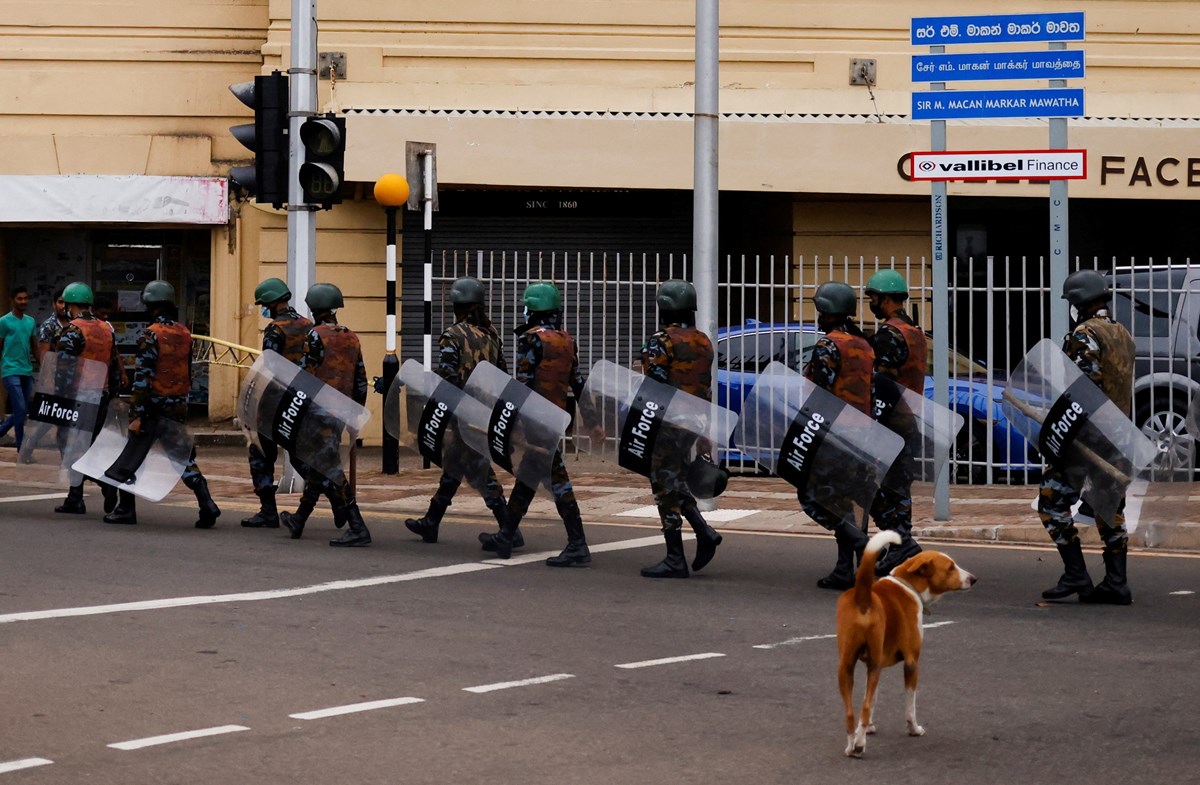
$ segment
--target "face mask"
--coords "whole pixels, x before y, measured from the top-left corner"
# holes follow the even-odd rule
[[[886,318],[886,313],[881,304],[869,303],[869,308],[872,314],[878,319],[882,319]]]
[[[261,308],[261,313],[264,318],[271,318],[272,314],[269,308],[265,306]]]
[[[523,309],[522,319],[523,317],[524,322],[528,323],[530,320],[530,312],[527,307]]]
[[[1069,308],[1069,314],[1070,320],[1074,323],[1078,323],[1080,320],[1079,316],[1079,312],[1076,306],[1072,305]]]

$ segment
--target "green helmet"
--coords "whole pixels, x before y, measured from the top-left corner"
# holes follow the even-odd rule
[[[551,282],[542,281],[530,284],[526,289],[523,296],[525,307],[531,312],[542,312],[555,311],[561,309],[561,294],[557,287]]]
[[[1084,269],[1070,274],[1064,282],[1062,298],[1067,300],[1071,305],[1078,306],[1107,297],[1111,294],[1111,290],[1106,279],[1099,272]]]
[[[817,311],[822,314],[836,316],[848,316],[856,312],[858,298],[853,289],[847,284],[837,281],[830,281],[820,285],[814,294],[813,299]]]
[[[146,305],[165,304],[174,304],[175,300],[175,292],[173,287],[169,282],[161,280],[155,280],[148,283],[145,287],[142,293],[142,300]]]
[[[864,290],[868,294],[880,294],[899,295],[906,298],[909,293],[905,278],[899,273],[893,269],[878,270],[868,280]]]
[[[64,290],[62,297],[65,303],[81,305],[91,305],[94,301],[93,290],[85,283],[77,281],[67,285]]]
[[[656,300],[657,305],[660,310],[671,311],[696,311],[697,303],[695,287],[688,281],[679,279],[672,279],[664,282],[658,289]]]
[[[254,303],[261,305],[268,305],[277,301],[291,297],[291,293],[286,283],[282,280],[278,278],[268,278],[261,282],[256,288],[254,293],[255,297]]]
[[[335,285],[328,283],[316,283],[309,288],[304,301],[312,312],[337,309],[344,306],[344,299],[341,290]]]
[[[484,304],[486,297],[486,290],[482,282],[472,277],[462,277],[455,280],[451,285],[449,293],[450,300],[453,305]]]

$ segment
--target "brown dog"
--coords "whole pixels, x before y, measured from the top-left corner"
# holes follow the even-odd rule
[[[901,539],[895,532],[885,531],[872,537],[866,548],[855,578],[855,586],[842,594],[837,605],[837,639],[839,655],[838,683],[845,704],[847,737],[846,756],[861,757],[865,749],[866,735],[875,731],[872,716],[874,697],[882,670],[903,661],[906,695],[906,717],[909,736],[921,736],[925,731],[916,720],[916,696],[919,660],[923,638],[922,615],[925,608],[944,593],[969,589],[976,581],[976,577],[958,567],[952,559],[940,552],[923,551],[894,568],[890,575],[875,581],[875,567],[879,552],[885,544],[898,545]],[[867,664],[867,684],[861,711],[856,724],[852,700],[855,667],[859,659]]]

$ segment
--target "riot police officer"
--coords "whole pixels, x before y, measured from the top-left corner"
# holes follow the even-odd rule
[[[648,338],[642,350],[641,360],[643,373],[650,378],[708,401],[712,399],[712,372],[714,352],[710,338],[695,326],[696,292],[692,283],[672,278],[659,287],[656,297],[660,329]],[[673,476],[682,470],[682,461],[695,445],[703,457],[707,452],[707,444],[695,444],[695,439],[680,432],[670,433],[665,432],[659,438],[687,439],[687,443],[678,444],[681,464],[664,465],[652,470],[651,485],[660,517],[668,555],[658,564],[640,569],[641,576],[651,578],[687,578],[689,573],[682,542],[682,520],[686,519],[696,533],[697,547],[691,569],[698,571],[710,562],[723,538],[702,516],[693,497],[680,488],[679,477]]]
[[[905,303],[909,296],[907,282],[900,273],[892,269],[879,270],[870,277],[864,289],[872,313],[881,323],[869,340],[874,354],[874,372],[923,397],[929,346],[924,332],[905,311]],[[913,480],[912,462],[915,458],[907,446],[888,472],[869,512],[879,529],[896,531],[901,537],[901,543],[890,548],[877,562],[876,570],[880,576],[922,550],[912,536],[912,505],[911,488]],[[904,437],[909,435],[896,429],[906,422],[899,417],[884,423]]]
[[[131,389],[129,434],[131,439],[150,439],[155,437],[158,421],[162,419],[186,424],[191,383],[192,338],[190,330],[177,320],[178,314],[173,286],[168,281],[156,280],[146,284],[141,298],[152,320],[142,333],[136,349],[136,371]],[[213,527],[221,512],[209,492],[206,480],[195,462],[194,445],[182,475],[183,482],[195,494],[200,512],[195,527],[205,529]],[[111,524],[136,524],[135,496],[121,489],[116,508],[102,520]],[[114,471],[110,469],[106,474],[112,478]]]
[[[360,405],[365,403],[367,396],[367,378],[359,339],[353,331],[337,322],[337,309],[344,307],[344,297],[339,288],[331,283],[315,283],[305,295],[305,302],[312,314],[314,325],[304,338],[301,352],[300,367]],[[321,493],[328,498],[337,523],[347,525],[347,531],[328,543],[335,547],[366,547],[372,540],[356,501],[353,489],[341,469],[332,480],[297,459],[292,461],[304,478],[305,486],[297,512],[280,514],[280,520],[289,530],[293,539],[300,537]],[[326,419],[319,425],[322,449],[330,451],[329,460],[321,463],[337,464],[342,434],[340,424]]]
[[[119,355],[116,350],[112,326],[92,315],[91,308],[94,299],[92,289],[84,282],[73,282],[65,287],[62,297],[71,320],[58,336],[56,345],[60,358],[88,360],[103,364],[107,369],[93,436],[102,428],[106,416],[108,400],[121,389],[122,372]],[[56,513],[81,514],[87,512],[83,497],[83,486],[81,482],[70,487],[63,503],[54,508]],[[105,514],[111,512],[116,506],[118,495],[116,487],[98,482],[103,493]],[[62,384],[60,388],[66,389],[70,384]],[[63,374],[64,370],[61,366],[58,374]]]
[[[820,285],[812,297],[818,314],[817,325],[825,333],[816,342],[810,360],[804,368],[804,377],[869,416],[871,408],[872,378],[874,356],[871,345],[852,318],[857,309],[858,299],[853,289],[843,282],[831,281]],[[815,476],[806,489],[798,490],[798,497],[806,514],[823,527],[833,532],[837,546],[837,561],[831,573],[817,582],[819,588],[844,590],[854,585],[855,554],[861,554],[867,542],[866,534],[855,521],[835,515],[819,503],[811,489],[820,477]],[[814,473],[839,471],[836,466],[816,466]]]
[[[272,319],[263,332],[262,349],[276,352],[295,364],[300,365],[305,338],[313,326],[313,321],[299,314],[289,303],[292,295],[285,282],[278,278],[267,278],[255,288],[255,303],[263,307],[263,315]],[[260,510],[249,518],[242,520],[241,526],[252,528],[279,528],[274,469],[278,452],[277,446],[265,437],[259,436],[261,447],[253,442],[249,447],[249,464],[254,490],[260,501]]]
[[[1106,576],[1095,588],[1089,576],[1071,510],[1081,493],[1070,466],[1051,466],[1045,471],[1039,490],[1038,505],[1039,517],[1058,550],[1064,564],[1064,572],[1056,585],[1041,594],[1045,600],[1060,600],[1077,593],[1083,603],[1126,605],[1132,604],[1132,594],[1128,587],[1126,567],[1128,534],[1124,523],[1123,502],[1111,522],[1096,516],[1097,529],[1104,544],[1103,557]],[[1062,297],[1076,310],[1075,327],[1064,339],[1063,350],[1082,372],[1093,381],[1123,413],[1131,415],[1134,343],[1128,331],[1112,319],[1108,309],[1111,291],[1105,278],[1094,270],[1082,270],[1069,275],[1064,284]]]
[[[443,331],[439,339],[439,360],[434,372],[461,390],[474,369],[480,363],[486,361],[507,372],[501,339],[487,315],[485,307],[486,291],[482,282],[472,276],[455,279],[450,288],[449,295],[456,321]],[[513,547],[523,543],[511,522],[503,491],[490,465],[484,461],[475,463],[473,470],[481,476],[467,477],[470,484],[479,488],[486,504],[498,522],[500,531],[490,538],[499,558],[509,558]],[[406,519],[405,526],[427,543],[436,543],[440,523],[463,479],[444,471],[425,515],[419,519]],[[460,439],[446,446],[447,450],[470,450]]]
[[[515,379],[563,409],[568,410],[568,389],[578,398],[584,386],[584,380],[579,367],[577,347],[573,338],[562,326],[561,293],[552,282],[531,283],[524,291],[523,300],[527,314],[526,323],[514,330],[518,336]],[[557,509],[567,533],[567,546],[558,556],[547,558],[546,565],[557,567],[582,566],[591,562],[579,509],[561,451],[557,450],[551,466],[551,487]],[[524,544],[517,528],[538,490],[518,480],[509,498],[508,507],[513,531],[509,535],[513,548]],[[503,534],[482,533],[479,537],[485,551],[496,551],[495,539]]]

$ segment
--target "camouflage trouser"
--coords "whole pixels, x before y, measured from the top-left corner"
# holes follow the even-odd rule
[[[454,472],[443,471],[435,497],[448,506],[464,480],[479,492],[487,507],[493,511],[506,506],[503,490],[489,461],[472,450],[456,434],[444,445],[443,464],[454,468]]]
[[[556,507],[561,510],[564,505],[570,504],[576,501],[573,489],[561,451],[561,449],[554,454],[551,466],[550,485]],[[523,518],[538,489],[518,481],[515,486],[509,498],[508,506],[511,513],[518,519]]]
[[[248,459],[252,481],[255,492],[267,490],[274,485],[274,467],[278,457],[278,449],[275,443],[260,435],[259,440],[261,446],[251,443],[248,449]]]
[[[870,515],[879,530],[894,530],[904,538],[910,535],[912,527],[912,505],[911,488],[913,480],[911,452],[907,448],[902,451],[885,477],[871,505]]]
[[[797,490],[797,497],[803,511],[811,518],[822,527],[831,531],[844,520],[844,517],[833,512],[821,503],[811,486]]]
[[[187,416],[187,396],[149,396],[145,413],[147,418],[159,417],[181,424],[186,424]],[[195,462],[196,451],[193,444],[188,461],[183,470],[182,479],[186,487],[194,491],[205,478]]]
[[[1081,497],[1078,487],[1082,485],[1082,478],[1070,472],[1052,467],[1046,470],[1039,488],[1038,513],[1044,527],[1056,545],[1068,545],[1078,540],[1078,533],[1071,510]],[[1122,553],[1127,550],[1128,533],[1125,526],[1124,511],[1124,500],[1122,499],[1112,522],[1105,521],[1096,515],[1097,530],[1108,552]]]
[[[307,462],[291,454],[291,462],[297,473],[304,479],[305,485],[303,496],[311,501],[317,500],[321,494],[326,496],[334,510],[340,510],[355,501],[353,492],[343,470],[340,451],[344,424],[332,419],[318,416],[306,421],[305,449],[308,458]]]
[[[663,533],[679,530],[682,526],[684,509],[696,507],[696,500],[681,489],[680,469],[673,466],[652,471],[650,479],[652,491],[662,524]]]

